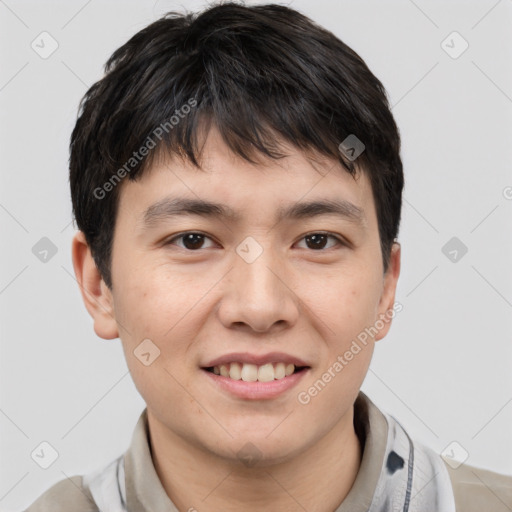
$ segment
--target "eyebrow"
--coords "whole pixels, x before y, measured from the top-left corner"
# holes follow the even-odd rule
[[[235,222],[240,220],[241,216],[229,206],[219,203],[198,199],[167,197],[148,207],[143,214],[143,224],[147,227],[153,227],[161,221],[178,216],[195,215],[210,218],[220,218],[227,221]],[[276,222],[288,219],[299,219],[310,218],[322,215],[335,215],[361,226],[365,225],[365,214],[362,208],[344,199],[324,199],[305,202],[298,202],[288,206],[281,206],[277,211]]]

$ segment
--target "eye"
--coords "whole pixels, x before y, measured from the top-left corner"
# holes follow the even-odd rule
[[[205,234],[198,232],[187,232],[178,235],[167,241],[164,245],[177,245],[182,248],[193,251],[204,248],[203,245],[204,239],[210,239]],[[183,246],[174,243],[175,240],[180,240],[181,238],[183,241]]]
[[[312,250],[318,251],[326,248],[325,246],[328,239],[330,238],[336,241],[338,245],[345,245],[343,241],[338,237],[332,234],[323,232],[319,232],[315,233],[311,233],[302,238],[301,240],[306,240],[307,248],[314,249]],[[331,248],[332,247],[326,247]]]
[[[204,239],[212,240],[208,236],[200,232],[186,232],[175,236],[167,241],[166,241],[164,245],[176,245],[181,248],[192,251],[208,248],[204,246]],[[301,240],[306,240],[306,248],[316,251],[320,251],[331,248],[334,246],[326,247],[327,242],[330,238],[335,241],[334,245],[346,245],[339,237],[330,233],[322,232],[316,232],[306,235]],[[175,243],[178,240],[182,240],[182,245]]]

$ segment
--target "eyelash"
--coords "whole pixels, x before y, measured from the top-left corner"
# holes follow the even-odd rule
[[[348,244],[342,239],[338,236],[330,232],[319,231],[315,231],[306,234],[299,240],[301,241],[309,236],[316,235],[325,235],[330,238],[334,238],[338,242],[338,246],[347,246]],[[211,239],[208,235],[202,232],[198,231],[188,231],[179,234],[167,240],[164,244],[165,246],[170,245],[176,245],[172,243],[176,240],[181,239],[186,236],[191,234],[200,235],[205,237]],[[315,250],[311,249],[311,251],[316,252],[325,252],[335,247],[331,247],[327,249],[321,249]],[[202,249],[192,250],[188,249],[184,247],[178,247],[188,252],[198,252]]]

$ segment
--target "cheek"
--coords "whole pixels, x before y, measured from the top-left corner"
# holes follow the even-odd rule
[[[158,277],[154,274],[146,274],[118,289],[116,316],[126,329],[122,336],[122,345],[126,361],[136,388],[149,406],[154,410],[167,410],[171,402],[177,408],[187,408],[188,395],[182,391],[190,387],[190,368],[186,366],[187,360],[187,352],[197,336],[198,322],[193,321],[200,305],[193,306],[198,302],[193,291],[186,287],[187,283],[177,278],[166,278]],[[182,289],[189,290],[185,294]]]
[[[126,272],[123,276],[118,275],[118,286],[114,297],[116,314],[117,319],[128,328],[127,338],[135,341],[141,337],[152,337],[160,344],[166,345],[175,332],[181,331],[188,323],[190,318],[201,307],[198,299],[207,293],[210,283],[190,275],[167,271],[160,265],[151,265]]]
[[[319,392],[319,396],[312,408],[320,407],[326,415],[339,413],[347,404],[340,402],[340,397],[355,398],[367,372],[373,353],[374,343],[369,329],[374,323],[379,294],[376,277],[364,272],[354,272],[354,275],[345,275],[330,279],[327,287],[309,298],[315,301],[309,304],[317,319],[317,328],[324,339],[322,362],[315,376],[320,392],[313,389],[312,393]],[[331,406],[337,402],[338,406]],[[325,406],[328,410],[323,410]]]
[[[379,288],[374,278],[367,273],[362,272],[357,274],[332,277],[324,281],[324,286],[318,287],[313,294],[310,287],[303,290],[304,301],[315,314],[320,324],[323,323],[322,331],[332,344],[343,346],[351,337],[355,337],[363,330],[374,322],[379,299]]]
[[[208,279],[203,280],[196,277],[167,272],[154,266],[151,272],[132,273],[117,290],[116,305],[116,316],[125,328],[122,332],[122,344],[126,360],[136,386],[145,400],[156,407],[161,400],[163,404],[172,397],[177,401],[183,393],[183,387],[188,388],[195,369],[194,362],[189,356],[207,315],[208,300],[203,300],[212,285]],[[153,361],[147,366],[143,363]]]

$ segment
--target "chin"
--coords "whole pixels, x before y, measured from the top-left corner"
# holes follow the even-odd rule
[[[296,439],[290,439],[290,436],[271,435],[265,438],[265,434],[250,432],[251,433],[240,434],[234,439],[230,440],[229,444],[222,446],[216,445],[211,448],[212,453],[225,459],[230,463],[239,462],[241,468],[254,469],[268,467],[287,462],[291,460],[301,452],[308,448]]]

